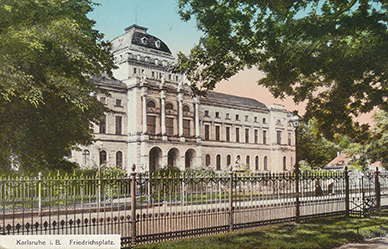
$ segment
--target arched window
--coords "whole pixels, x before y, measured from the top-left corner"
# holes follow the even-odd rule
[[[107,152],[105,150],[101,150],[99,154],[99,160],[100,158],[99,163],[100,165],[108,163],[107,162]]]
[[[209,166],[211,162],[211,158],[209,154],[206,154],[205,159],[206,163],[205,161],[207,167],[208,166]]]
[[[230,166],[231,162],[231,156],[229,155],[227,155],[227,166]]]
[[[89,164],[90,156],[90,152],[89,150],[85,150],[82,152],[84,159],[83,157],[84,161],[84,167],[87,167]]]
[[[257,155],[255,158],[255,170],[258,171],[259,169],[259,158]]]
[[[156,105],[154,101],[148,101],[147,104],[147,108],[155,108],[156,106]]]
[[[268,160],[266,155],[264,158],[264,170],[268,170]]]
[[[121,169],[123,165],[123,153],[121,151],[117,151],[119,152],[116,152],[116,167]]]
[[[250,167],[250,156],[248,156],[250,155],[246,156],[246,166],[248,170]]]
[[[183,112],[190,112],[190,110],[189,106],[185,105],[183,107]]]
[[[287,169],[286,161],[286,157],[284,155],[283,160],[283,170],[286,171]]]
[[[221,156],[219,155],[217,155],[216,160],[216,170],[221,170]]]
[[[171,103],[167,103],[165,106],[166,111],[167,110],[171,110],[174,109],[172,104]]]

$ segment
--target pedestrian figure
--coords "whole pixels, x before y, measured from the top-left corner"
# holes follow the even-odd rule
[[[322,196],[323,194],[322,187],[321,189],[320,181],[317,179],[315,183],[315,196]]]

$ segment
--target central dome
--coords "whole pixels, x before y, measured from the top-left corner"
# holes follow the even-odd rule
[[[158,51],[172,55],[171,51],[165,43],[156,37],[146,33],[147,28],[136,25],[131,25],[125,29],[126,33],[123,35],[116,38],[112,42],[112,51],[114,52],[133,46],[133,45],[143,47],[149,49]]]

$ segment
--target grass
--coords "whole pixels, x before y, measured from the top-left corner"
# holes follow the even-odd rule
[[[301,223],[286,223],[268,226],[211,236],[206,236],[152,244],[140,245],[133,248],[137,249],[154,249],[175,248],[192,249],[196,248],[223,249],[280,249],[331,249],[350,242],[360,242],[367,238],[382,236],[388,233],[388,216],[387,214],[378,217],[366,218],[356,218],[334,217],[302,221]]]

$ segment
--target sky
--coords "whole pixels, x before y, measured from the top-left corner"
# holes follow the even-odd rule
[[[124,29],[130,25],[135,24],[148,28],[148,33],[159,38],[166,43],[175,57],[179,51],[188,54],[190,50],[199,40],[202,34],[196,27],[195,19],[188,22],[182,21],[178,13],[178,0],[93,0],[101,6],[96,6],[93,12],[89,13],[90,18],[96,21],[95,28],[105,34],[105,40],[111,40],[125,33]],[[267,105],[276,104],[282,105],[289,111],[298,110],[300,115],[304,115],[306,103],[302,103],[296,106],[290,97],[283,100],[275,99],[267,89],[257,84],[258,80],[263,77],[263,73],[256,70],[247,70],[241,72],[227,81],[222,81],[217,84],[215,91],[251,98],[255,99]],[[370,122],[370,114],[357,119],[358,122],[365,123]]]
[[[196,27],[195,19],[188,22],[182,21],[178,13],[178,0],[94,0],[101,5],[96,7],[89,15],[90,18],[96,21],[96,29],[105,34],[104,39],[109,41],[123,34],[126,27],[135,24],[148,28],[148,33],[157,37],[163,41],[168,45],[174,56],[176,56],[180,50],[187,55],[190,50],[199,40],[202,34]],[[218,84],[215,90],[221,92],[246,97],[253,98],[267,105],[276,103],[284,105],[286,109],[290,110],[299,109],[303,114],[305,105],[295,106],[290,98],[283,101],[273,98],[269,91],[264,88],[257,85],[257,80],[262,77],[262,73],[253,70],[249,70],[240,73],[234,77],[227,81],[223,81]]]

